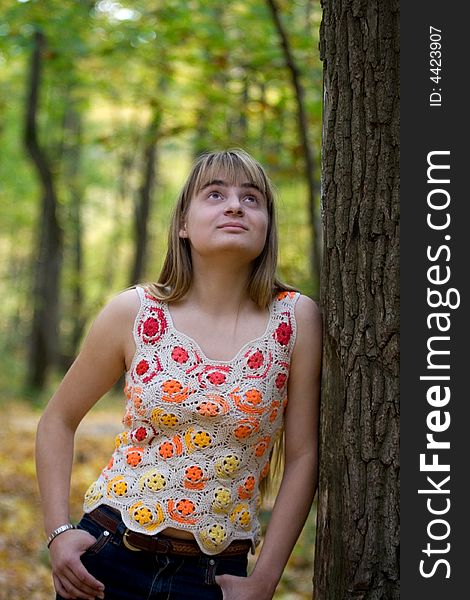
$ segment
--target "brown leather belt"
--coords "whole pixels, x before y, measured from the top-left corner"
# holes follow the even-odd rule
[[[178,539],[160,535],[156,536],[151,536],[125,529],[122,539],[123,544],[130,550],[137,551],[145,551],[155,553],[175,554],[186,556],[195,556],[203,554],[196,541]],[[118,512],[111,514],[111,508],[106,512],[102,509],[98,507],[88,514],[89,517],[115,535],[123,524]],[[220,556],[229,555],[238,555],[245,554],[251,549],[251,542],[248,540],[240,540],[232,542],[225,550],[217,554]]]

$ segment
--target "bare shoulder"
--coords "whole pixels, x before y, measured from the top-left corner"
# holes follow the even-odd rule
[[[126,355],[131,342],[133,325],[140,306],[140,299],[136,289],[129,289],[114,295],[104,306],[98,314],[91,325],[88,336],[84,343],[85,347],[90,341],[102,343],[105,339],[108,347],[113,346],[122,348]]]
[[[295,315],[297,328],[296,339],[293,352],[293,358],[294,362],[303,362],[307,356],[314,356],[316,360],[320,360],[322,343],[322,319],[320,307],[313,299],[305,295],[300,295],[295,306]]]
[[[298,299],[295,306],[295,315],[297,324],[299,331],[303,331],[306,328],[312,329],[321,332],[322,322],[321,310],[317,303],[313,299],[308,296],[301,294]]]
[[[127,326],[129,323],[134,321],[140,306],[140,299],[137,290],[135,288],[126,290],[115,295],[107,302],[98,315],[96,320],[99,320],[105,323],[113,324],[116,328],[122,325]]]

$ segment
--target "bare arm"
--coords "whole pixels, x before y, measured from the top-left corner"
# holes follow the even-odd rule
[[[59,526],[69,522],[69,498],[75,431],[81,420],[92,407],[116,382],[126,368],[126,360],[132,352],[132,325],[140,302],[135,290],[129,290],[114,298],[100,313],[93,324],[84,342],[80,353],[49,402],[39,422],[36,441],[36,467],[44,517],[46,535]],[[62,580],[64,576],[57,575],[65,560],[71,560],[63,548],[73,540],[78,544],[81,554],[94,541],[86,532],[67,531],[53,540],[50,546],[54,580],[57,588],[57,577]],[[96,589],[88,589],[96,585],[96,580],[86,578],[83,568],[76,557],[75,571],[80,571],[78,576],[88,581],[84,589],[89,595],[64,595],[64,589],[56,590],[67,598],[96,597]],[[71,581],[69,594],[74,593],[71,587],[80,588],[73,574],[68,577]]]
[[[270,600],[304,524],[312,503],[317,485],[318,453],[318,423],[322,337],[320,311],[314,302],[303,295],[298,301],[296,307],[296,316],[298,328],[296,343],[292,357],[289,379],[288,400],[285,422],[285,466],[282,480],[260,554],[252,574],[245,582],[237,578],[226,576],[216,577],[222,588],[224,600]]]

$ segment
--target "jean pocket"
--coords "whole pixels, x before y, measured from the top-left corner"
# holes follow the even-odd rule
[[[85,514],[79,523],[78,522],[77,528],[87,531],[91,535],[96,538],[96,541],[87,548],[82,556],[89,556],[98,554],[107,544],[111,539],[112,537],[109,531],[100,526],[93,521]]]
[[[107,544],[111,538],[111,534],[105,530],[99,536],[95,542],[85,550],[84,555],[86,556],[97,555]]]

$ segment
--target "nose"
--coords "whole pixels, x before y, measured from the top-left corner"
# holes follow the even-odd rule
[[[235,191],[231,191],[228,195],[226,208],[225,209],[225,214],[237,214],[242,215],[244,211],[243,210],[243,206],[240,199],[239,195]]]

